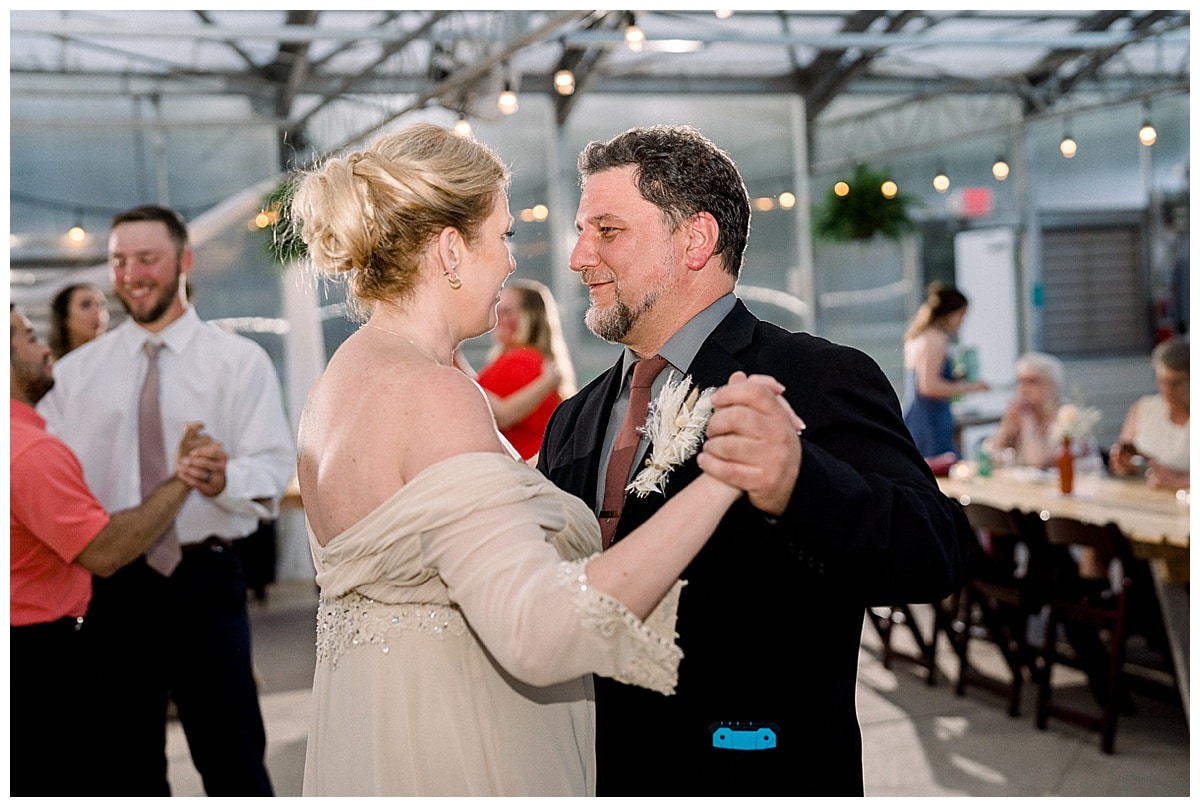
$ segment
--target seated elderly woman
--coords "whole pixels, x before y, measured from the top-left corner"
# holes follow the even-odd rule
[[[1110,453],[1109,468],[1117,476],[1133,476],[1144,472],[1147,484],[1153,487],[1173,489],[1190,489],[1190,343],[1179,337],[1158,344],[1151,357],[1159,393],[1138,398],[1130,408],[1117,441]]]
[[[1054,424],[1062,403],[1061,393],[1064,383],[1063,363],[1052,355],[1030,351],[1017,359],[1014,366],[1016,374],[1016,394],[1007,405],[996,433],[984,441],[984,448],[995,456],[1010,449],[1018,465],[1046,468],[1054,465],[1058,446],[1054,437]]]

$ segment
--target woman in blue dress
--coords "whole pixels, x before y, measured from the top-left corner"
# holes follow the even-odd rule
[[[960,448],[956,445],[951,401],[960,395],[989,389],[985,382],[956,379],[950,353],[950,344],[965,318],[968,308],[968,300],[964,294],[952,286],[936,282],[929,286],[927,297],[910,323],[904,339],[904,390],[903,409],[904,419],[922,456],[930,458],[951,454],[956,458],[960,456]]]

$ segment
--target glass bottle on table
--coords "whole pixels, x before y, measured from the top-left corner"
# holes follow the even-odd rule
[[[1060,491],[1065,495],[1072,494],[1074,487],[1074,456],[1070,436],[1063,436],[1057,459],[1057,464],[1059,476]]]

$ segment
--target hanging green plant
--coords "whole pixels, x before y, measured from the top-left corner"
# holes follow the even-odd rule
[[[290,215],[290,206],[293,189],[292,183],[286,179],[281,182],[263,198],[261,215],[266,217],[267,225],[264,229],[268,240],[267,246],[277,262],[283,266],[303,258],[306,252],[306,246],[293,227]]]
[[[896,191],[889,197],[882,190],[885,183],[890,181],[887,174],[864,164],[858,164],[848,182],[848,189],[841,195],[832,187],[814,218],[814,233],[819,238],[831,241],[869,240],[878,233],[894,240],[913,228],[913,224],[908,211],[915,200]]]

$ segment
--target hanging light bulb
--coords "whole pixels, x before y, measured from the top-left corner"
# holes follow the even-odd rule
[[[942,193],[946,192],[950,186],[950,180],[943,166],[939,166],[933,180],[933,186],[937,192]]]
[[[516,93],[512,89],[510,83],[506,81],[504,90],[500,95],[498,99],[498,107],[501,113],[507,115],[514,114],[518,109],[518,101]]]
[[[714,13],[717,18],[722,20],[730,18],[734,14],[733,10],[715,10]]]
[[[884,181],[881,186],[881,194],[887,199],[892,199],[898,194],[898,187],[896,183],[890,179]]]
[[[640,52],[645,42],[645,33],[637,26],[636,19],[631,13],[629,25],[625,28],[624,35],[625,42],[628,48],[635,52]]]
[[[1063,157],[1070,159],[1074,157],[1077,153],[1078,145],[1074,138],[1069,134],[1065,134],[1059,145],[1060,151]]]
[[[1064,120],[1064,133],[1059,145],[1060,152],[1064,158],[1071,159],[1076,155],[1078,147],[1077,143],[1070,133],[1071,127],[1071,118],[1069,114]]]
[[[1144,146],[1148,147],[1153,145],[1156,141],[1157,137],[1157,132],[1151,121],[1144,121],[1138,133],[1139,142]]]
[[[460,112],[457,120],[454,126],[455,133],[463,137],[470,137],[472,133],[472,128],[465,114],[465,113]]]
[[[850,185],[844,181],[839,181],[834,184],[833,191],[837,197],[844,197],[848,195],[850,191]]]
[[[575,90],[575,78],[572,72],[568,69],[561,69],[556,72],[553,79],[554,87],[558,94],[565,96],[573,94]]]
[[[79,244],[83,242],[87,234],[85,229],[82,224],[77,221],[68,231],[67,237],[73,244]]]
[[[1010,167],[1005,158],[1003,151],[997,151],[997,155],[991,169],[995,179],[1002,182],[1008,178],[1010,171]]]
[[[1146,147],[1152,146],[1157,141],[1157,132],[1150,119],[1149,101],[1143,103],[1143,120],[1138,133],[1139,142]]]
[[[1067,113],[1064,118],[1063,127],[1063,135],[1059,145],[1060,152],[1064,158],[1069,159],[1073,158],[1076,154],[1078,149],[1078,145],[1076,141],[1070,133],[1072,128],[1072,119],[1070,113]]]

